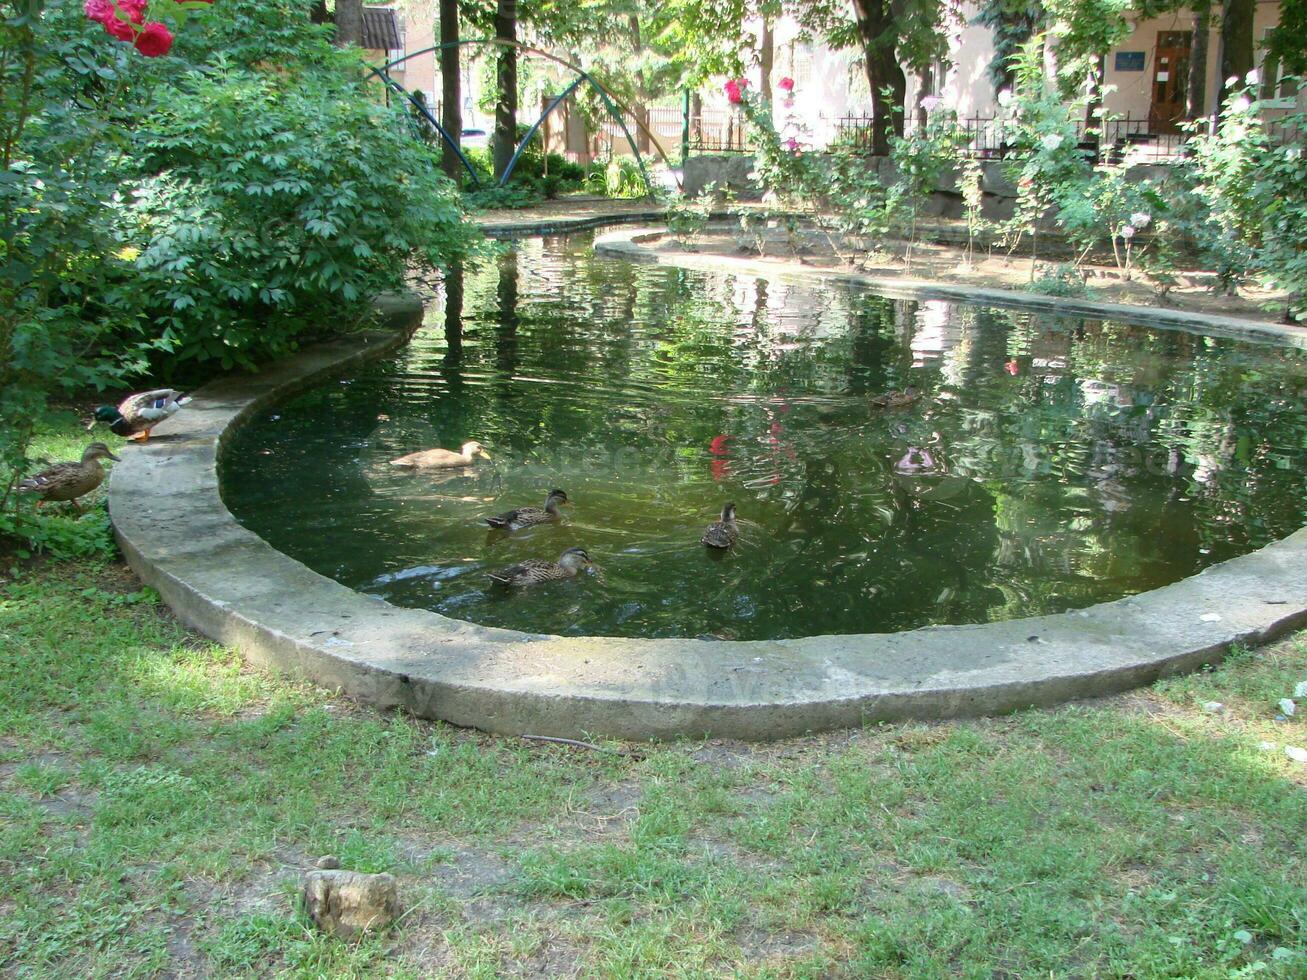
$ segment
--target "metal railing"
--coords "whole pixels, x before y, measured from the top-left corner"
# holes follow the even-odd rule
[[[1185,155],[1185,145],[1191,137],[1188,132],[1155,132],[1159,128],[1154,118],[1127,115],[1109,118],[1102,126],[1088,127],[1083,121],[1077,128],[1079,144],[1087,153],[1114,163],[1128,159],[1140,163],[1160,163],[1176,159]],[[966,135],[965,154],[980,159],[1005,159],[1019,152],[1011,142],[1010,125],[997,115],[974,115],[958,119],[958,126]],[[846,115],[836,121],[834,144],[871,150],[874,132],[871,118],[864,115]],[[1285,143],[1296,136],[1290,127],[1269,121],[1265,130],[1273,143]],[[912,134],[919,122],[914,118],[905,121],[905,134]]]

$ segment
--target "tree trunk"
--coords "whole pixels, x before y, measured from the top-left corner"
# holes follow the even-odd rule
[[[352,46],[361,47],[363,39],[363,7],[362,0],[336,0],[335,11],[335,34],[334,43],[341,47]]]
[[[634,136],[640,154],[648,154],[651,150],[648,132],[649,115],[646,103],[646,86],[641,72],[637,71],[635,75],[635,99],[631,109],[636,121]],[[638,60],[642,51],[642,40],[638,16],[631,14],[628,18],[629,37],[633,56]]]
[[[461,112],[460,48],[456,45],[441,48],[439,55],[442,97],[441,124],[456,146],[461,146],[462,117]],[[458,42],[460,35],[458,0],[439,0],[439,30],[441,43]],[[463,167],[456,153],[445,144],[442,155],[442,170],[458,184],[462,179]]]
[[[906,89],[906,78],[897,57],[898,26],[889,0],[853,0],[853,8],[864,55],[864,65],[871,93],[872,111],[872,150],[875,155],[888,155],[890,132],[903,136],[903,112]]]
[[[1210,3],[1200,0],[1195,4],[1193,24],[1193,35],[1190,54],[1189,73],[1186,91],[1186,118],[1193,121],[1204,114],[1207,79],[1206,69],[1208,57],[1210,25]]]
[[[1222,77],[1219,103],[1222,108],[1232,88],[1236,89],[1242,87],[1245,77],[1255,66],[1255,46],[1253,22],[1258,0],[1224,0],[1221,30],[1221,65]],[[1234,86],[1229,86],[1228,82],[1232,77],[1236,80]]]
[[[917,72],[916,111],[916,123],[919,131],[924,133],[928,124],[928,114],[922,102],[928,96],[933,94],[934,76],[931,68],[920,68]]]
[[[494,21],[496,40],[513,43],[498,46],[496,81],[497,93],[493,155],[495,179],[501,179],[511,161],[516,145],[516,123],[518,96],[516,33],[516,0],[498,0]]]
[[[326,24],[332,21],[331,15],[327,8],[326,0],[313,0],[310,10],[310,21],[314,24]]]
[[[761,30],[759,60],[761,77],[760,82],[760,95],[770,104],[773,96],[771,79],[774,65],[774,27],[770,19],[764,19]]]

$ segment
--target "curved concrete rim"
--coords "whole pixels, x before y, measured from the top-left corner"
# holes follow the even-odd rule
[[[400,608],[347,588],[277,551],[235,520],[220,496],[217,466],[224,436],[260,406],[402,344],[421,320],[421,304],[411,297],[379,303],[389,330],[317,346],[257,375],[225,379],[199,389],[189,407],[158,428],[148,444],[128,446],[112,474],[108,503],[118,541],[136,574],[157,589],[184,622],[260,664],[385,707],[496,733],[654,738],[710,736],[767,739],[876,722],[992,714],[1112,693],[1217,661],[1231,645],[1263,643],[1307,622],[1307,529],[1167,587],[1079,611],[982,625],[932,627],[894,634],[836,635],[774,641],[716,641],[547,636],[482,627],[426,611]]]
[[[795,261],[761,260],[710,252],[659,252],[648,244],[667,235],[664,227],[647,226],[615,230],[595,237],[594,246],[596,253],[628,260],[719,273],[724,272],[806,284],[841,284],[858,286],[895,299],[939,299],[978,305],[1025,309],[1070,316],[1110,319],[1157,329],[1168,329],[1307,350],[1307,327],[1235,317],[1121,303],[1039,295],[1015,290],[933,280],[923,280],[811,267]]]

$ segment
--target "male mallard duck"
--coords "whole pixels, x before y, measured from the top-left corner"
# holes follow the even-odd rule
[[[16,492],[40,494],[41,501],[71,501],[76,510],[81,511],[76,499],[99,487],[106,474],[99,460],[103,458],[119,460],[103,442],[96,442],[86,448],[80,462],[64,462],[56,464],[16,484]]]
[[[573,547],[564,551],[556,562],[537,559],[529,560],[488,574],[493,583],[510,587],[526,587],[575,577],[583,567],[591,564],[591,560],[585,550],[579,547]]]
[[[129,396],[116,407],[107,405],[98,407],[94,412],[95,420],[109,424],[111,431],[117,435],[147,441],[152,428],[173,415],[190,400],[184,393],[171,389],[159,389]]]
[[[471,465],[476,457],[490,459],[489,454],[484,450],[479,442],[469,441],[462,445],[460,452],[438,448],[416,452],[391,460],[390,465],[403,468],[422,469],[463,467]]]
[[[905,407],[917,401],[921,396],[921,391],[914,386],[909,386],[901,390],[890,391],[873,397],[869,400],[871,405],[878,408],[898,408]]]
[[[499,515],[485,518],[486,523],[495,528],[514,530],[559,520],[560,515],[558,509],[560,505],[570,504],[566,492],[560,489],[552,489],[547,495],[543,509],[534,507],[526,507],[506,512]]]
[[[727,503],[723,509],[719,520],[710,524],[701,538],[701,543],[709,548],[728,549],[734,545],[738,537],[738,526],[736,522],[736,506],[732,503]]]

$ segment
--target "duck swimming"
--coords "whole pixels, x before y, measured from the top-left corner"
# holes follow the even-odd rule
[[[418,469],[437,469],[470,466],[478,456],[487,460],[491,458],[478,441],[468,441],[463,444],[459,452],[441,448],[437,448],[411,453],[390,461],[390,465],[401,468]]]
[[[556,521],[561,517],[558,510],[560,505],[569,505],[570,501],[565,491],[558,489],[551,489],[548,494],[543,508],[524,507],[484,519],[487,524],[494,528],[514,530]]]
[[[738,526],[736,522],[736,506],[732,503],[727,503],[723,509],[719,520],[710,524],[701,538],[701,544],[711,548],[722,549],[729,549],[735,544],[738,537]]]
[[[905,407],[917,401],[921,396],[922,392],[914,386],[909,386],[901,390],[892,390],[870,398],[869,402],[873,407],[891,409]]]
[[[527,587],[576,577],[582,569],[593,562],[583,548],[573,547],[564,551],[556,562],[537,559],[528,560],[488,574],[494,584],[515,588]]]

